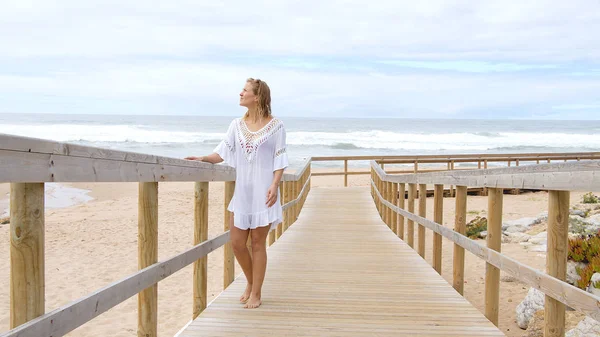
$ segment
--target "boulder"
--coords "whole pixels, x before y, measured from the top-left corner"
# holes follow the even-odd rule
[[[570,215],[574,215],[582,217],[584,217],[586,216],[586,212],[583,210],[577,210],[571,209],[570,211]]]
[[[482,231],[480,232],[479,233],[479,237],[483,239],[485,239],[487,237],[487,233],[489,232],[486,231]]]
[[[577,284],[576,283],[580,278],[579,274],[577,272],[577,268],[582,269],[586,267],[586,264],[582,262],[568,261],[567,264],[567,271],[566,280],[569,284],[573,285]]]
[[[532,317],[528,324],[527,328],[527,332],[522,336],[527,337],[544,337],[544,316],[545,312],[543,309],[535,312]]]
[[[597,296],[600,296],[600,289],[595,287],[594,284],[595,283],[600,281],[600,273],[594,273],[591,278],[590,280],[590,284],[588,286],[586,290],[590,293],[591,293]]]
[[[531,237],[530,235],[520,232],[515,232],[513,233],[506,233],[508,240],[506,241],[514,243],[528,242]]]
[[[547,243],[547,232],[542,232],[532,237],[527,241],[535,245],[546,245]]]
[[[541,223],[542,220],[540,218],[528,217],[504,222],[502,226],[502,230],[508,232],[523,232],[529,229],[533,225]]]
[[[588,218],[583,218],[572,214],[569,218],[569,232],[581,235],[589,235],[596,234],[600,229],[600,219],[595,216]]]
[[[545,297],[544,293],[534,288],[530,288],[528,293],[524,300],[517,306],[516,310],[517,322],[518,326],[522,329],[526,329],[531,319],[535,312],[539,310],[544,308]]]
[[[600,337],[600,323],[597,321],[587,316],[578,323],[576,327],[568,331],[565,335],[565,337]]]

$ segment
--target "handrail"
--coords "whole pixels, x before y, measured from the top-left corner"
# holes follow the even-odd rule
[[[157,263],[150,266],[72,302],[21,325],[5,333],[0,334],[0,337],[28,337],[51,336],[62,336],[66,334],[149,287],[155,284],[226,244],[230,239],[230,232],[228,231],[212,239],[204,242],[162,262]]]
[[[413,160],[432,159],[449,160],[461,158],[477,158],[483,160],[487,158],[502,157],[535,157],[544,158],[550,156],[564,155],[581,156],[596,156],[600,158],[600,152],[575,152],[555,153],[548,152],[550,153],[509,153],[491,154],[485,153],[463,154],[426,155],[397,155],[359,156],[320,156],[312,157],[312,161],[328,161],[351,160],[355,160],[368,161],[373,160],[380,161],[400,159],[409,159]]]
[[[155,183],[170,181],[196,182],[195,210],[195,236],[202,232],[206,235],[209,181],[224,181],[226,191],[225,206],[231,198],[235,181],[235,169],[224,165],[217,165],[179,159],[105,149],[24,137],[0,134],[0,183],[13,183],[26,198],[22,201],[15,201],[27,217],[43,207],[44,182],[140,182],[140,203],[148,214],[141,218],[140,225],[152,232],[153,223],[152,212],[157,211],[156,199],[158,192]],[[28,321],[5,333],[0,333],[0,337],[18,337],[47,335],[62,336],[136,294],[146,290],[182,268],[205,257],[212,251],[230,242],[229,232],[227,224],[224,233],[213,239],[199,243],[195,246],[162,262],[145,261],[149,266],[127,277],[46,314],[43,309],[37,313],[39,317]],[[296,173],[282,175],[281,191],[285,191],[285,204],[281,206],[285,214],[285,223],[269,230],[269,244],[273,244],[287,228],[293,224],[299,215],[310,188],[310,157]],[[30,219],[15,218],[15,226],[31,226],[32,231],[27,230],[23,237],[17,236],[18,240],[29,240],[39,246],[33,248],[44,254],[43,243],[44,219],[43,215],[29,224]],[[30,309],[30,300],[16,305],[17,310]],[[226,259],[233,261],[232,251],[225,249]],[[22,264],[44,263],[23,259]],[[232,268],[223,272],[226,281]],[[40,273],[38,265],[31,268]],[[35,283],[31,286],[39,288],[40,284]],[[225,209],[225,222],[229,215]],[[151,251],[157,248],[143,247]],[[198,242],[207,239],[195,238]],[[201,277],[206,278],[206,270]],[[284,202],[283,192],[280,201]],[[146,238],[151,241],[158,238]]]
[[[442,184],[461,186],[499,188],[540,189],[577,191],[600,190],[600,161],[587,161],[568,163],[545,164],[518,167],[437,172],[395,175],[386,174],[380,166],[373,161],[370,165],[382,180],[395,183]]]
[[[596,320],[600,320],[600,297],[595,296],[569,284],[521,263],[494,250],[480,245],[473,240],[461,234],[435,222],[406,211],[401,208],[396,206],[384,199],[373,180],[370,181],[380,202],[389,208],[407,218],[430,229],[435,232],[445,237],[456,244],[466,249],[480,258],[515,277],[519,280],[541,291],[555,299],[573,308],[581,311],[587,314]]]
[[[6,135],[0,134],[0,183],[9,182],[148,182],[175,181],[235,181],[235,170],[231,167],[187,160],[91,147],[24,137]]]

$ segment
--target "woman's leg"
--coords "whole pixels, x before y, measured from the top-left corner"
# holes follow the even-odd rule
[[[267,262],[266,245],[266,239],[271,227],[270,224],[268,226],[260,227],[251,230],[252,250],[252,266],[253,268],[252,273],[253,277],[252,286],[252,291],[250,297],[245,306],[245,308],[258,308],[261,304],[261,290],[265,275]]]
[[[253,276],[252,267],[252,260],[246,244],[250,230],[243,230],[234,226],[233,221],[233,213],[230,220],[230,237],[234,254],[243,271],[248,283],[245,291],[240,298],[240,302],[245,303],[250,296],[252,288]]]

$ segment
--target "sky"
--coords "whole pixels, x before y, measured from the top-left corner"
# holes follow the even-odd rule
[[[177,1],[169,2],[98,0],[74,1],[0,0],[0,95],[0,113],[140,114],[203,115],[240,115],[244,109],[238,106],[239,93],[248,77],[260,78],[268,83],[272,91],[273,111],[277,116],[524,119],[600,119],[600,2],[595,0],[415,1],[326,1],[322,0],[282,1],[245,0],[241,1]]]

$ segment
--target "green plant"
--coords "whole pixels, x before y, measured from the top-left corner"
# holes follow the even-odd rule
[[[569,239],[568,242],[568,259],[577,262],[587,263],[587,266],[583,268],[576,267],[577,274],[581,277],[576,284],[579,288],[584,289],[588,286],[594,273],[600,272],[600,231],[592,235],[586,236],[583,235],[578,237]],[[592,285],[595,287],[600,288],[600,282],[596,282]]]
[[[470,238],[474,239],[478,237],[480,232],[488,230],[487,229],[487,220],[485,217],[481,217],[477,216],[476,218],[469,222],[466,226],[466,236]]]
[[[600,202],[599,198],[592,193],[590,192],[589,192],[583,195],[583,203],[589,204],[594,203],[592,204],[598,203]]]

